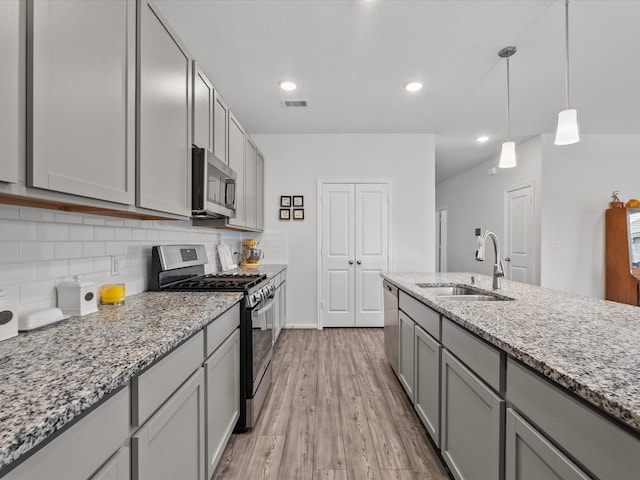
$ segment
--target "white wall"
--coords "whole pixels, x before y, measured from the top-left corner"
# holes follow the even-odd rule
[[[504,247],[505,232],[504,219],[504,196],[507,189],[533,181],[534,185],[534,209],[535,227],[539,233],[540,228],[541,144],[539,136],[516,146],[518,167],[510,169],[498,169],[496,175],[488,176],[488,170],[498,164],[498,157],[486,161],[450,179],[436,185],[436,209],[447,209],[447,270],[453,272],[473,272],[492,275],[492,249],[487,250],[487,260],[480,262],[475,261],[476,239],[473,233],[476,227],[495,232],[499,238],[501,247]],[[539,273],[540,255],[540,241],[536,241],[534,247],[537,269]],[[538,273],[534,282],[538,284],[540,278]]]
[[[583,135],[579,143],[562,147],[554,146],[552,135],[542,135],[542,142],[542,282],[543,286],[601,298],[604,298],[604,216],[612,191],[619,190],[621,199],[640,198],[640,135]],[[552,241],[558,248],[551,248]]]
[[[109,283],[125,283],[127,296],[147,289],[150,276],[151,250],[152,245],[178,243],[205,244],[209,259],[208,272],[219,269],[215,247],[221,239],[235,250],[240,248],[240,234],[204,228],[193,228],[188,221],[143,221],[4,205],[0,205],[0,288],[7,290],[7,301],[18,308],[20,313],[56,306],[57,299],[55,286],[79,274],[98,285]],[[111,261],[113,256],[119,259],[122,272],[117,276],[111,276]]]
[[[391,239],[392,269],[399,271],[435,271],[434,240],[435,204],[434,181],[434,135],[428,134],[251,134],[265,158],[265,236],[284,231],[288,233],[288,304],[287,321],[289,326],[317,326],[317,282],[316,257],[318,248],[316,223],[317,209],[316,201],[317,179],[366,179],[389,180],[391,185],[392,232]],[[280,195],[304,195],[305,221],[279,221],[278,216]]]

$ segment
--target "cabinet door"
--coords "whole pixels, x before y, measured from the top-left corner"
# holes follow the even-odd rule
[[[229,163],[228,154],[228,122],[229,108],[217,91],[215,91],[214,100],[214,114],[213,125],[214,129],[213,133],[214,137],[213,153],[218,159],[227,164]]]
[[[31,51],[29,69],[30,80],[28,92],[30,109],[28,113],[31,127],[28,131],[28,184],[36,187],[133,205],[135,198],[135,64],[136,13],[134,0],[102,0],[87,2],[61,0],[51,2],[37,1],[30,4],[29,25]]]
[[[441,453],[456,480],[469,479],[495,479],[499,480],[503,478],[502,445],[502,430],[504,415],[504,401],[485,385],[461,363],[444,348],[442,354],[442,372],[441,395],[442,408],[441,427]]]
[[[400,328],[399,379],[407,394],[413,403],[414,399],[414,323],[412,319],[402,312],[399,313]]]
[[[25,82],[24,57],[26,39],[22,37],[25,31],[24,22],[24,3],[19,0],[5,0],[0,3],[0,64],[2,68],[0,72],[0,127],[0,181],[16,183],[18,179],[18,167],[24,160],[21,145],[24,141],[24,131],[20,126],[24,121],[22,107],[24,100],[24,90],[22,86]]]
[[[235,217],[229,220],[229,225],[241,227],[245,226],[245,165],[244,159],[245,149],[245,134],[244,130],[231,111],[229,113],[229,130],[228,145],[229,165],[231,169],[235,171],[237,175],[236,182],[236,213]]]
[[[257,229],[263,232],[264,228],[264,158],[260,151],[257,152],[256,181],[256,200],[257,222]]]
[[[437,447],[440,446],[440,397],[441,345],[416,324],[415,331],[415,409]]]
[[[207,400],[206,405],[207,430],[206,434],[207,442],[207,478],[211,478],[239,417],[240,397],[240,357],[239,330],[237,329],[229,337],[209,358],[205,363]]]
[[[190,216],[191,212],[191,89],[191,78],[190,55],[149,0],[144,0],[139,3],[138,55],[139,67],[139,103],[138,146],[139,150],[138,169],[138,206],[179,215]]]
[[[193,144],[213,152],[213,120],[214,90],[212,85],[198,64],[194,60],[193,65]]]
[[[90,480],[130,480],[130,451],[129,447],[121,447],[108,461],[103,467],[90,478]]]
[[[506,452],[505,465],[506,469],[505,476],[506,480],[586,480],[590,478],[513,410],[509,408],[506,415]]]
[[[256,201],[257,183],[257,156],[256,158],[257,151],[255,146],[251,140],[247,137],[246,141],[245,160],[245,227],[256,229],[257,227],[257,205]]]
[[[199,368],[132,437],[132,470],[134,480],[204,480],[204,475],[204,376],[203,369]]]

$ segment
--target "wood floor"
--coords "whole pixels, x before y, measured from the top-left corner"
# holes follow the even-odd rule
[[[214,479],[235,480],[277,479],[286,480],[410,480],[432,480],[449,479],[448,473],[434,451],[425,431],[384,356],[382,329],[328,329],[324,330],[283,330],[274,353],[272,387],[256,427],[249,433],[233,435],[214,474]]]

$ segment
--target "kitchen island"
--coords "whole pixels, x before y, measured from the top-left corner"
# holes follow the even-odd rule
[[[530,421],[544,426],[555,410],[561,411],[560,405],[548,405],[557,399],[568,402],[587,412],[597,412],[596,426],[600,415],[631,445],[632,451],[640,447],[640,308],[505,280],[500,291],[492,291],[492,278],[470,273],[425,274],[421,273],[389,273],[382,276],[389,282],[397,286],[401,293],[399,310],[403,310],[403,292],[408,311],[413,298],[441,316],[441,330],[430,339],[442,347],[442,363],[446,364],[445,356],[450,359],[449,365],[457,362],[475,375],[485,367],[469,361],[466,353],[447,346],[447,340],[460,338],[460,332],[481,347],[496,353],[496,379],[493,384],[478,374],[488,392],[503,405],[494,412],[497,421],[504,416],[504,407],[527,405],[522,410],[531,416]],[[441,285],[471,285],[471,274],[478,280],[476,288],[513,299],[505,301],[458,301],[441,297],[427,287]],[[582,428],[580,413],[554,419],[558,423],[567,422],[563,431]],[[538,405],[528,406],[534,397],[553,412],[538,417]],[[575,454],[587,466],[588,476],[579,478],[602,477],[589,463],[590,452],[585,460]],[[442,394],[442,438],[446,439],[446,397]],[[532,385],[539,379],[542,393],[517,391]],[[594,426],[588,436],[606,438],[605,432]],[[445,365],[440,369],[443,391],[449,374]],[[552,447],[564,448],[563,443],[552,438]],[[619,461],[611,456],[600,459],[614,464]],[[497,478],[501,478],[504,472],[498,463]],[[564,452],[571,458],[575,453],[568,447]],[[447,460],[446,445],[442,444],[442,455]],[[464,478],[460,473],[452,466],[454,476]],[[416,319],[415,328],[419,328],[421,322]],[[507,461],[507,479],[511,467]],[[507,438],[507,459],[509,451],[509,438]],[[515,408],[514,415],[522,413]],[[497,450],[503,449],[498,441]],[[557,427],[550,422],[552,430]]]
[[[0,402],[2,409],[0,420],[0,477],[31,453],[39,446],[70,426],[127,386],[133,378],[142,373],[199,333],[241,300],[242,293],[230,293],[143,292],[126,298],[125,304],[120,306],[100,306],[98,312],[82,317],[73,317],[55,324],[0,343]],[[200,345],[200,357],[205,353]]]

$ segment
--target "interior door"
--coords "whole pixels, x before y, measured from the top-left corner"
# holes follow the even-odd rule
[[[322,322],[325,327],[355,326],[355,217],[355,184],[324,184],[322,190],[322,208],[323,236],[322,240],[323,278]]]
[[[355,257],[356,261],[355,274],[355,327],[371,326],[383,327],[384,323],[383,293],[381,273],[386,273],[388,268],[388,186],[384,184],[355,184],[355,220],[356,224],[355,233]]]
[[[533,185],[529,184],[506,191],[506,219],[505,226],[506,232],[505,259],[506,277],[510,280],[532,284],[536,282],[533,254],[534,229],[533,214]]]

